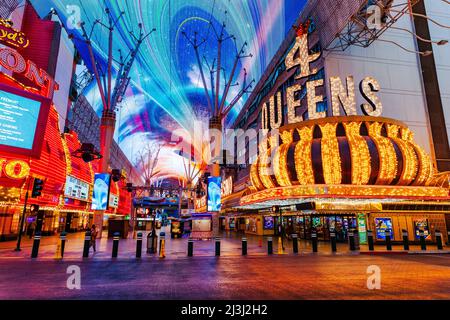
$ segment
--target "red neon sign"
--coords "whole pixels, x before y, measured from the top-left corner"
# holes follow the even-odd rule
[[[0,48],[0,65],[6,69],[15,73],[24,75],[28,79],[38,86],[40,88],[43,95],[48,98],[52,98],[55,90],[58,90],[59,86],[55,81],[45,70],[38,68],[36,64],[29,60],[25,60],[23,56],[15,50],[10,48]]]
[[[0,19],[0,41],[18,48],[22,48],[23,49],[28,47],[30,43],[29,40],[24,33],[20,31],[13,28],[12,26],[12,22],[8,20]]]

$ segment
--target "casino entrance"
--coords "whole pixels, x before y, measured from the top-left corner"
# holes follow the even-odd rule
[[[287,215],[283,215],[282,220],[284,233],[288,235],[297,234],[300,239],[311,240],[311,231],[315,229],[317,233],[318,241],[330,241],[330,231],[334,230],[336,233],[336,240],[339,242],[346,242],[348,238],[348,232],[352,229],[356,231],[358,229],[357,218],[355,214],[348,213],[338,214],[311,214],[297,213],[299,214]],[[276,217],[275,220],[277,228],[275,228],[275,235],[279,234],[279,229],[280,217]]]

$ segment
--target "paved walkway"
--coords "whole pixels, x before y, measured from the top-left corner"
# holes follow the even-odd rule
[[[22,252],[16,252],[12,250],[16,247],[16,241],[0,242],[0,259],[11,259],[30,258],[33,240],[26,237],[22,241]],[[243,234],[239,234],[235,232],[223,232],[221,239],[221,256],[240,256],[242,248],[241,241]],[[166,243],[165,248],[166,258],[178,258],[187,256],[187,238],[171,239],[167,228],[163,228],[157,232],[166,231]],[[72,259],[79,260],[82,256],[84,241],[84,233],[68,234],[65,250],[64,259]],[[248,235],[244,235],[247,239],[249,256],[262,256],[267,255],[267,237]],[[39,252],[39,259],[54,259],[59,238],[58,236],[42,237]],[[102,239],[97,240],[97,252],[93,253],[91,248],[90,254],[90,258],[96,259],[111,259],[112,247],[112,239],[108,239],[105,235]],[[136,239],[132,239],[131,234],[128,239],[120,239],[118,259],[130,259],[135,257],[136,247]],[[215,256],[215,246],[214,241],[194,241],[194,256]],[[368,247],[362,244],[360,251],[350,252],[347,243],[337,243],[337,252],[333,255],[343,255],[363,253],[368,253]],[[299,240],[299,255],[312,254],[312,249],[311,241]],[[318,242],[318,255],[332,255],[331,246],[329,242]],[[142,252],[142,258],[147,259],[156,258],[155,256],[146,254],[147,234],[145,231],[144,236]],[[292,242],[284,239],[284,249],[283,254],[288,255],[293,255]],[[278,237],[273,237],[273,253],[278,255]],[[386,246],[376,245],[374,254],[386,252]],[[402,245],[393,245],[393,253],[397,253],[404,252]],[[410,253],[416,252],[422,253],[419,246],[411,246]],[[427,252],[436,252],[436,245],[428,245]],[[440,253],[448,253],[448,247],[444,247],[445,250]]]
[[[381,299],[393,300],[402,299],[450,299],[450,255],[404,255],[369,256],[359,255],[353,256],[315,255],[311,254],[299,256],[290,255],[267,257],[259,256],[237,257],[198,257],[178,259],[146,260],[102,260],[64,261],[44,260],[38,261],[30,259],[18,260],[0,259],[0,299],[190,299],[199,300],[197,304],[205,304],[203,300],[214,299],[225,301],[230,299],[243,301],[247,300],[284,299],[356,299],[360,300]],[[369,279],[372,275],[374,267],[379,267],[380,290],[370,290],[367,285]],[[74,267],[79,267],[80,290],[67,288]],[[352,313],[348,310],[336,310],[336,316],[340,313]],[[379,310],[366,310],[366,312],[380,314]],[[179,315],[172,315],[169,319],[184,318]]]

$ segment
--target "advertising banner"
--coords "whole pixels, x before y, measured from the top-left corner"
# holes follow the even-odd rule
[[[70,176],[67,176],[66,180],[65,191],[65,196],[67,197],[76,199],[84,201],[88,201],[89,195],[89,184]]]
[[[8,152],[35,157],[39,157],[44,136],[46,124],[49,112],[50,104],[48,100],[26,92],[0,84],[0,151]]]
[[[264,216],[263,225],[263,229],[266,230],[273,230],[274,228],[274,218],[271,216]]]
[[[385,230],[389,229],[391,232],[392,233],[392,219],[390,218],[375,218],[376,234],[378,240],[385,240]],[[391,234],[391,239],[393,239],[393,234]]]
[[[357,219],[359,238],[360,244],[367,244],[367,232],[366,219],[364,214],[359,214],[357,215]]]
[[[109,206],[112,208],[118,208],[119,204],[119,197],[117,195],[111,194],[110,195],[109,202]]]
[[[109,200],[110,188],[111,176],[105,173],[96,173],[95,175],[94,184],[92,204],[92,210],[108,210]]]
[[[217,212],[221,210],[221,177],[208,177],[207,199],[207,208],[208,212]]]
[[[420,239],[420,232],[421,230],[424,231],[424,235],[426,240],[431,240],[431,235],[429,229],[428,220],[426,219],[419,219],[414,221],[415,235],[416,239]]]

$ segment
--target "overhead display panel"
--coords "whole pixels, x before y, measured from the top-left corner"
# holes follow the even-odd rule
[[[65,196],[67,197],[76,199],[84,201],[88,201],[89,197],[89,184],[70,176],[67,176],[65,188]]]
[[[44,137],[45,129],[49,111],[50,103],[48,100],[36,95],[0,84],[0,151],[26,155],[33,157],[39,157],[42,144]]]

